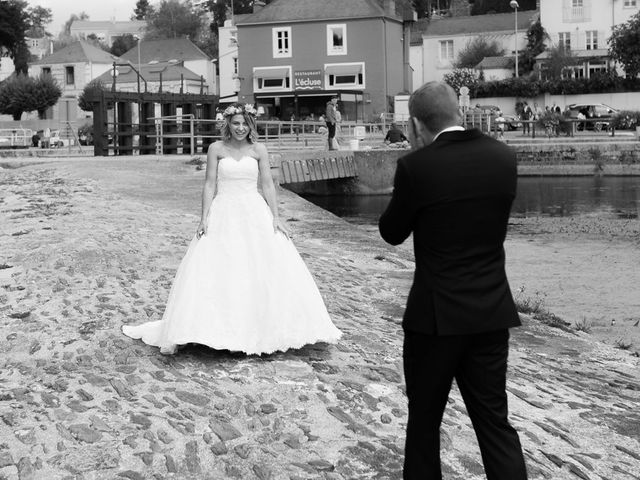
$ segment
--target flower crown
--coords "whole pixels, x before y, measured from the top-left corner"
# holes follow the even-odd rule
[[[223,114],[226,117],[230,117],[234,115],[241,114],[247,114],[251,115],[255,117],[257,115],[257,111],[252,104],[246,104],[242,105],[232,105],[226,108]]]

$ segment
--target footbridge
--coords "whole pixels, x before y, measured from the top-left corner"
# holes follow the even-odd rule
[[[357,177],[357,169],[353,152],[320,152],[290,152],[272,155],[274,165],[277,169],[280,184],[287,184]]]

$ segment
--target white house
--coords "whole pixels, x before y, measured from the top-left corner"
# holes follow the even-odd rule
[[[458,55],[467,45],[471,41],[479,37],[483,37],[489,41],[496,41],[505,51],[505,56],[515,57],[516,43],[518,51],[522,51],[526,46],[526,33],[529,27],[537,18],[538,14],[536,10],[518,12],[516,29],[516,13],[489,14],[485,15],[454,17],[446,17],[429,20],[421,20],[413,26],[412,31],[410,53],[410,60],[413,73],[413,84],[415,88],[429,81],[441,81],[445,75],[453,70],[453,65]]]
[[[202,76],[207,87],[206,91],[211,94],[217,94],[216,68],[211,58],[188,39],[184,38],[149,40],[141,40],[137,46],[123,54],[119,61],[129,62],[135,66],[139,65],[153,65],[171,63],[180,65],[194,74],[198,77]],[[158,77],[158,71],[145,80],[149,81],[156,81]]]
[[[607,41],[611,34],[613,26],[624,23],[639,11],[640,5],[640,0],[540,0],[540,17],[542,25],[548,34],[552,45],[562,45],[569,50],[579,60],[567,75],[575,78],[590,77],[593,73],[605,71],[613,64],[608,54],[608,45]],[[544,62],[548,57],[548,53],[544,52],[537,57],[537,63],[543,66]]]
[[[236,22],[249,15],[236,15],[231,19],[225,20],[224,25],[218,29],[218,59],[219,87],[220,103],[230,103],[237,102],[237,94],[240,89],[238,74],[238,47]]]
[[[87,113],[80,111],[78,107],[78,96],[89,82],[110,69],[116,57],[86,42],[81,40],[67,46],[60,50],[29,65],[29,76],[37,76],[44,72],[50,74],[55,78],[62,89],[62,95],[58,102],[48,114],[47,118],[62,121],[76,122],[78,119],[86,117]]]

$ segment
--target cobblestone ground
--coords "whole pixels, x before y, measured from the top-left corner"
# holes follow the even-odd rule
[[[406,411],[401,362],[401,315],[413,264],[407,251],[390,248],[368,231],[352,226],[283,190],[279,197],[297,246],[318,283],[332,318],[345,335],[337,346],[320,344],[269,356],[247,356],[191,346],[170,357],[120,334],[121,325],[159,319],[178,263],[197,224],[202,172],[177,160],[89,159],[1,165],[0,175],[0,479],[376,479],[400,479]],[[552,329],[524,317],[525,327],[513,331],[509,384],[511,419],[521,435],[531,479],[640,479],[640,393],[637,357],[578,334]],[[445,478],[455,480],[484,478],[475,438],[459,394],[454,390],[444,419],[442,444]]]

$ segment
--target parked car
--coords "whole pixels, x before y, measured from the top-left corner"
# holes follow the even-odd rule
[[[520,119],[517,115],[506,114],[502,114],[502,116],[505,120],[505,130],[511,131],[516,130],[522,127],[522,123]],[[472,111],[479,112],[485,114],[495,114],[500,111],[499,107],[492,105],[477,105]]]
[[[617,110],[605,104],[597,103],[599,104],[572,104],[568,105],[565,111],[565,115],[571,118],[575,119],[584,117],[587,121],[577,125],[577,130],[582,130],[586,129],[598,131],[609,129],[609,124],[612,118],[617,112]]]

